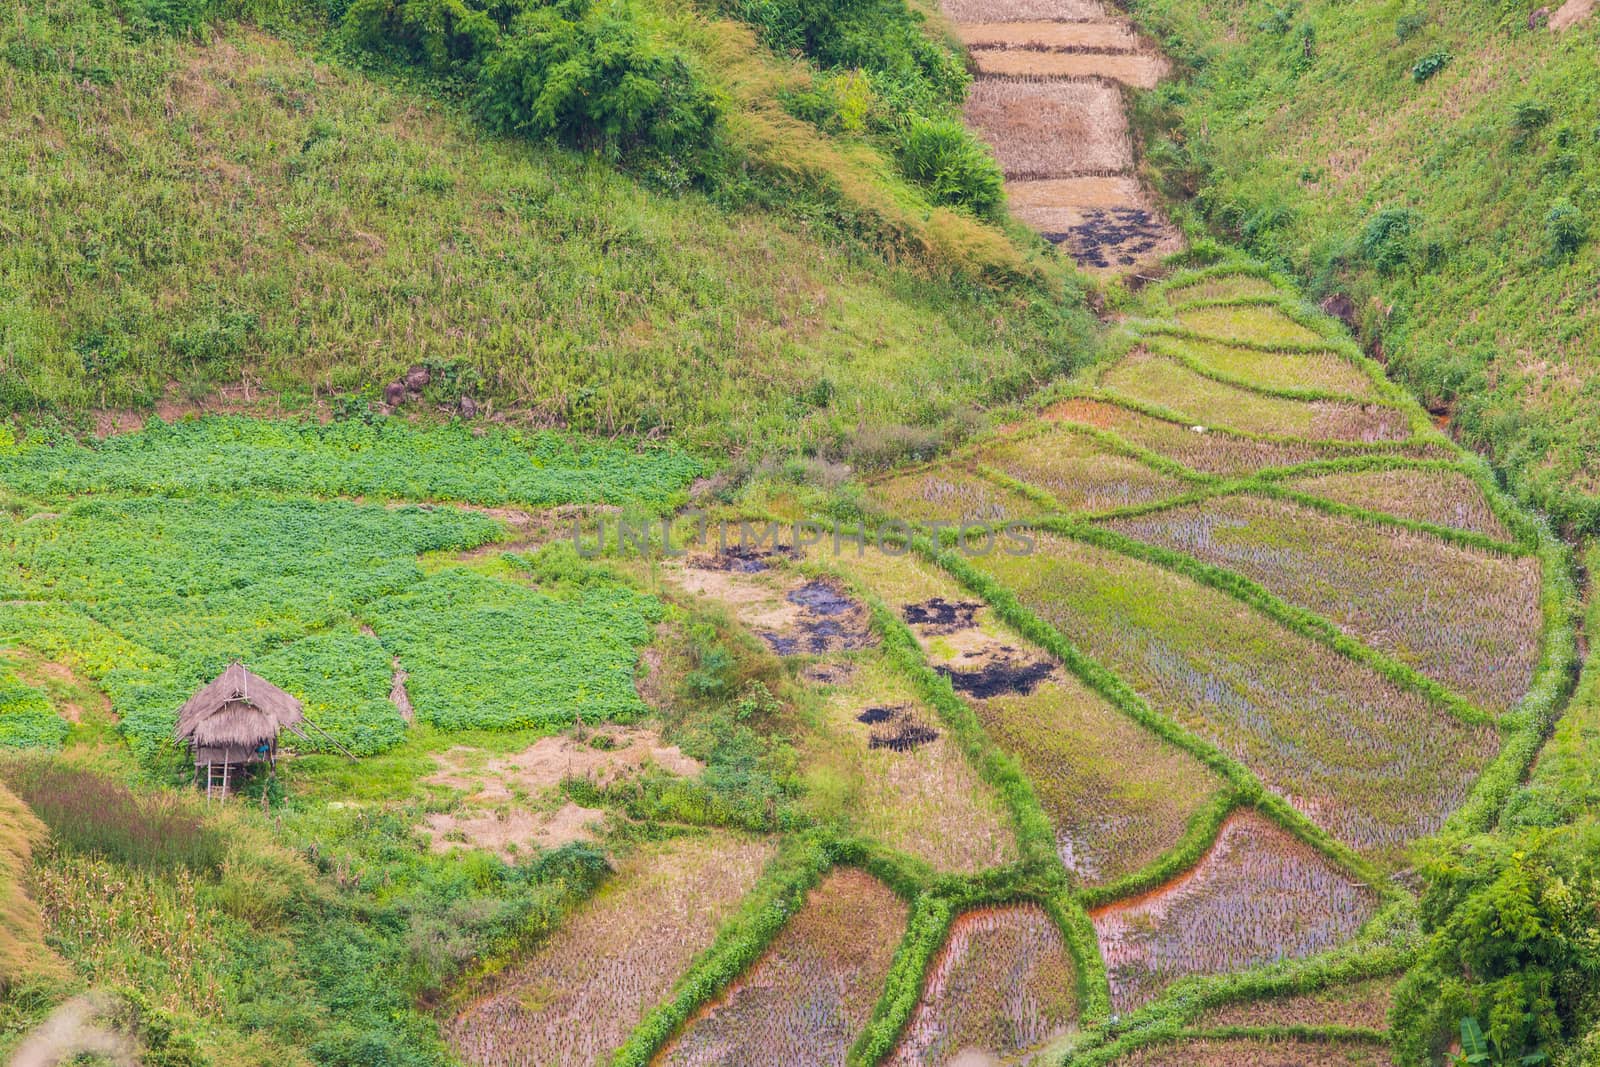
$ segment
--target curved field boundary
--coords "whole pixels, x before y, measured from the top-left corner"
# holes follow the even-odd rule
[[[1326,401],[1361,404],[1372,403],[1371,398],[1351,393],[1320,389],[1274,387],[1219,370],[1209,364],[1190,355],[1168,342],[1172,335],[1153,334],[1146,338],[1146,348],[1153,353],[1180,364],[1195,373],[1218,383],[1264,396],[1297,401]],[[1346,357],[1330,348],[1322,351],[1342,360]]]

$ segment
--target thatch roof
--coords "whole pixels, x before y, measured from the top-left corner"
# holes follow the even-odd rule
[[[304,736],[299,727],[304,720],[301,703],[289,694],[247,670],[236,661],[216,679],[201,689],[180,708],[175,736],[199,748],[218,747],[252,748],[275,740],[280,730],[287,729],[299,736]]]

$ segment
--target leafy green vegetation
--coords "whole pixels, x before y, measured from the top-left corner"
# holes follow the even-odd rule
[[[0,748],[58,748],[67,736],[67,723],[58,716],[47,696],[42,690],[22,682],[4,663],[0,661]]]
[[[1491,449],[1516,496],[1583,530],[1600,521],[1600,480],[1592,447],[1600,417],[1593,388],[1600,331],[1593,291],[1600,269],[1600,252],[1588,236],[1600,192],[1600,90],[1591,74],[1599,24],[1592,16],[1558,32],[1535,15],[1536,3],[1448,5],[1314,0],[1284,8],[1268,0],[1238,5],[1197,5],[1176,0],[1137,0],[1132,11],[1177,61],[1178,77],[1140,100],[1139,117],[1164,188],[1184,202],[1190,218],[1300,277],[1316,300],[1335,296],[1364,343],[1436,411],[1448,411],[1466,442]],[[1284,45],[1287,36],[1314,33],[1314,51]]]

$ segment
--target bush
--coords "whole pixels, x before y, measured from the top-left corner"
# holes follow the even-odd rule
[[[438,73],[470,73],[495,46],[511,18],[523,8],[523,0],[354,0],[341,21],[345,34],[354,44],[377,51],[395,53],[413,61],[423,62]]]
[[[1411,261],[1417,250],[1416,236],[1421,224],[1420,216],[1412,210],[1403,208],[1392,208],[1381,211],[1369,221],[1363,232],[1359,243],[1361,255],[1382,274],[1391,274]]]
[[[1425,82],[1445,68],[1453,58],[1449,53],[1442,50],[1434,50],[1420,57],[1410,70],[1413,80],[1419,84]]]
[[[963,57],[925,33],[923,19],[902,0],[722,0],[726,12],[755,26],[764,44],[778,54],[803,55],[825,70],[868,72],[877,94],[885,98],[890,113],[955,104],[963,98],[968,80]]]
[[[1003,201],[1003,175],[995,160],[961,123],[953,119],[927,119],[913,115],[901,140],[900,157],[906,175],[924,187],[935,202],[967,208],[980,215],[991,215]]]
[[[697,155],[710,149],[718,113],[709,93],[699,84],[682,55],[652,42],[627,7],[620,3],[601,10],[583,0],[566,1],[519,16],[501,44],[484,62],[477,102],[488,124],[502,131],[554,137],[577,147],[605,148],[614,155],[638,148]]]
[[[1548,256],[1552,261],[1570,258],[1588,238],[1588,223],[1581,210],[1565,199],[1555,202],[1544,219]]]

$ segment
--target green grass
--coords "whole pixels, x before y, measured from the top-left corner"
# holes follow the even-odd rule
[[[780,97],[811,79],[806,67],[761,51],[742,28],[684,9],[654,16],[656,29],[685,48],[730,103],[729,132],[773,206],[650,184],[585,153],[488,134],[449,93],[355,66],[303,20],[286,39],[243,24],[223,23],[192,36],[150,34],[90,0],[31,0],[0,28],[1,133],[0,254],[0,412],[191,403],[227,386],[222,406],[305,409],[316,395],[353,394],[375,400],[382,385],[418,362],[437,369],[425,412],[470,391],[516,419],[604,433],[670,433],[688,445],[716,450],[821,447],[883,461],[875,442],[849,440],[859,427],[917,426],[935,442],[976,407],[1012,398],[1088,354],[1088,320],[1058,259],[965,214],[929,205],[866,140],[830,137],[784,112]]]
[[[1247,382],[1260,388],[1289,391],[1310,391],[1359,398],[1371,397],[1375,387],[1368,374],[1345,357],[1333,352],[1277,352],[1181,337],[1155,336],[1145,342],[1153,350],[1189,361],[1196,369],[1236,382]]]
[[[1180,495],[1195,488],[1191,483],[1150,467],[1129,456],[1117,453],[1092,437],[1049,426],[1039,432],[998,438],[972,452],[972,461],[1016,481],[1048,493],[1054,502],[1054,510],[1092,512],[1143,504]]]
[[[1592,450],[1600,413],[1591,385],[1600,346],[1600,313],[1592,295],[1600,270],[1597,128],[1600,93],[1592,74],[1600,22],[1592,18],[1562,33],[1527,26],[1535,2],[1489,5],[1313,0],[1291,9],[1260,0],[1239,6],[1139,0],[1132,11],[1178,61],[1180,80],[1144,97],[1139,120],[1166,188],[1192,199],[1186,214],[1305,282],[1313,299],[1346,292],[1363,341],[1380,342],[1390,370],[1434,406],[1451,409],[1467,443],[1490,447],[1517,495],[1587,529],[1600,517],[1600,470]],[[1584,218],[1590,238],[1570,251],[1557,246],[1553,217]],[[1440,51],[1453,57],[1444,69],[1421,83],[1411,73],[1420,57]]]

